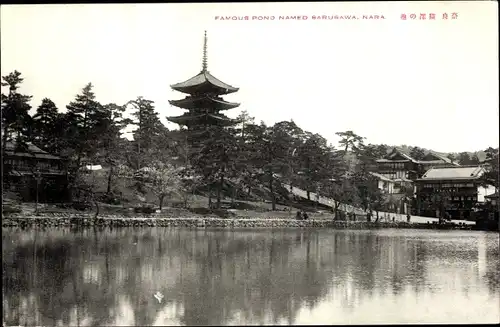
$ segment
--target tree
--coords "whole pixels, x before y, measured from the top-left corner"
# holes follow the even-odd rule
[[[426,155],[425,150],[419,147],[413,147],[410,152],[409,155],[416,160],[422,160],[425,156]]]
[[[340,219],[341,206],[344,205],[344,212],[348,211],[348,206],[354,206],[358,201],[358,194],[356,188],[351,179],[347,178],[342,178],[344,179],[336,180],[332,179],[328,181],[324,181],[321,189],[321,193],[327,197],[333,199],[334,203],[333,209],[335,221]]]
[[[348,130],[349,131],[334,133],[342,139],[339,141],[339,145],[343,148],[345,153],[347,153],[349,149],[350,149],[355,152],[360,146],[362,146],[365,138],[360,136],[356,134],[352,131]]]
[[[7,142],[16,138],[16,146],[23,148],[27,148],[26,144],[29,138],[31,123],[31,118],[28,112],[31,108],[29,103],[32,97],[33,96],[24,95],[18,92],[18,90],[24,79],[21,77],[21,73],[17,71],[17,70],[7,75],[2,77],[2,81],[1,86],[10,88],[8,94],[1,93],[2,125],[2,143],[3,141],[2,151],[5,151]]]
[[[112,182],[113,178],[116,174],[115,169],[118,165],[124,163],[124,156],[125,140],[121,138],[121,132],[126,126],[126,120],[123,119],[123,112],[125,111],[125,107],[110,103],[100,108],[96,113],[94,131],[99,137],[96,144],[97,149],[96,158],[97,160],[106,164],[109,168],[107,180],[107,194],[110,195],[112,188]]]
[[[485,150],[484,150],[486,157],[485,159],[488,160],[492,160],[498,157],[498,147],[497,149],[491,148],[493,147],[489,147]]]
[[[297,126],[292,122],[283,121],[276,123],[273,127],[264,128],[262,129],[263,133],[260,143],[260,151],[258,154],[258,162],[265,174],[269,191],[271,196],[272,210],[276,210],[276,196],[275,192],[276,174],[279,174],[283,176],[289,175],[291,166],[288,161],[290,158],[290,154],[289,150],[294,143],[293,131],[297,131]]]
[[[480,161],[478,157],[477,153],[475,153],[471,156],[470,163],[472,165],[477,165],[481,162]]]
[[[134,125],[137,127],[133,133],[135,151],[128,154],[127,158],[130,165],[136,169],[139,169],[143,167],[143,163],[158,157],[159,153],[159,144],[158,139],[161,133],[166,129],[160,120],[154,106],[154,101],[145,99],[139,95],[136,100],[132,100],[127,103],[126,106],[131,106],[134,112],[132,113],[133,119],[126,119],[125,123]]]
[[[375,145],[374,154],[377,159],[379,159],[384,158],[388,153],[389,146],[388,148],[388,146],[384,144],[379,144],[381,145]]]
[[[102,183],[102,178],[98,177],[99,172],[88,170],[83,170],[85,171],[76,175],[73,181],[73,188],[77,190],[78,200],[85,202],[91,202],[95,207],[95,212],[94,219],[98,219],[97,218],[100,212],[99,202],[97,196],[97,191]]]
[[[148,189],[158,197],[159,203],[159,209],[162,210],[163,204],[165,198],[174,194],[179,194],[182,187],[181,168],[177,168],[170,164],[166,164],[155,160],[150,166],[142,168],[137,176],[146,188]]]
[[[243,140],[240,136],[237,140],[239,147],[238,159],[240,167],[240,172],[238,180],[238,184],[247,189],[246,190],[247,196],[250,196],[252,188],[256,187],[262,174],[261,156],[263,148],[262,137],[266,128],[264,124],[259,125],[253,124],[248,124],[245,128],[245,137]]]
[[[81,159],[92,160],[97,150],[96,143],[98,142],[100,135],[96,131],[96,121],[99,117],[102,106],[96,99],[95,95],[92,90],[93,86],[90,82],[82,89],[82,93],[77,95],[74,101],[70,102],[67,106],[67,117],[72,119],[71,124],[75,133],[71,136],[75,139],[69,140],[70,146],[74,146],[76,153],[76,163],[75,168],[77,172],[81,167]]]
[[[378,154],[377,147],[372,145],[360,147],[358,158],[359,160],[356,166],[354,174],[352,176],[353,183],[356,187],[359,203],[362,209],[371,213],[374,209],[378,212],[379,208],[383,202],[384,196],[380,189],[378,187],[378,179],[369,172],[376,162]]]
[[[462,165],[468,165],[472,164],[472,161],[469,153],[467,152],[462,152],[458,154],[457,159],[459,164]]]
[[[60,130],[57,129],[59,116],[58,110],[54,102],[48,98],[44,98],[33,117],[33,140],[37,145],[51,153],[59,153],[60,134]]]
[[[235,136],[236,132],[233,128],[218,126],[206,126],[202,134],[197,136],[198,150],[190,155],[190,161],[197,172],[202,176],[205,183],[209,188],[209,201],[211,205],[211,187],[215,185],[217,192],[216,198],[217,200],[217,208],[220,208],[222,193],[225,183],[226,177],[233,177],[237,175],[238,155],[239,148]]]
[[[237,127],[239,127],[240,131],[241,138],[244,140],[245,138],[246,126],[255,123],[255,118],[250,116],[246,110],[244,110],[237,116],[236,120],[240,122]]]
[[[498,193],[499,181],[499,153],[498,149],[490,147],[485,150],[486,156],[486,160],[488,163],[486,171],[482,178],[484,182],[484,184],[489,185],[493,185]]]
[[[328,145],[326,140],[319,134],[306,133],[304,141],[298,146],[296,154],[298,161],[298,172],[300,175],[301,185],[307,192],[307,197],[310,201],[310,191],[317,191],[320,181],[328,177],[328,162],[331,149]]]
[[[447,158],[452,162],[450,163],[454,163],[456,159],[454,154],[453,153],[449,153],[447,156]]]

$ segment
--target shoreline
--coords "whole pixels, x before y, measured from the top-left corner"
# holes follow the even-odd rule
[[[93,217],[83,216],[63,217],[23,216],[24,217],[4,217],[2,220],[2,227],[19,227],[23,228],[34,227],[173,227],[196,228],[308,228],[356,229],[376,229],[389,228],[412,229],[452,229],[471,230],[473,226],[468,226],[465,228],[461,228],[454,224],[446,225],[442,225],[422,223],[392,222],[340,221],[335,221],[327,219],[316,219],[304,220],[273,218],[237,218],[204,217],[182,218],[140,217],[134,218],[112,217],[99,217],[95,220]]]

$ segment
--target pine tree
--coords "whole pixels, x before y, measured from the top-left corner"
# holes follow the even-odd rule
[[[96,113],[94,117],[93,133],[100,136],[96,143],[97,152],[96,159],[109,167],[107,182],[107,194],[110,194],[112,189],[112,180],[118,165],[123,164],[124,159],[122,146],[124,141],[121,137],[122,133],[121,132],[126,126],[126,120],[123,119],[123,113],[125,110],[125,106],[120,106],[112,103],[101,107]]]
[[[159,138],[162,132],[165,132],[166,128],[161,122],[155,109],[154,105],[154,101],[149,100],[139,97],[135,100],[130,101],[126,104],[132,106],[134,111],[132,115],[135,119],[127,119],[126,122],[137,127],[133,133],[135,151],[128,155],[130,165],[136,169],[144,168],[144,163],[152,160],[158,153],[159,143],[158,145]]]
[[[92,90],[93,86],[90,82],[83,89],[81,94],[77,95],[74,101],[67,105],[67,116],[71,121],[72,127],[76,127],[74,131],[76,135],[72,135],[73,139],[69,143],[75,146],[76,154],[76,169],[80,168],[82,159],[92,160],[96,152],[96,144],[100,136],[95,132],[96,128],[97,120],[99,120],[100,111],[102,110],[102,105],[95,100],[95,96]]]
[[[58,109],[53,101],[47,98],[43,98],[41,105],[37,109],[36,113],[33,117],[33,140],[37,146],[51,153],[58,153],[58,143],[60,139],[60,130],[57,129],[57,121],[59,117]]]
[[[21,73],[16,70],[14,72],[2,77],[2,81],[1,86],[10,88],[8,94],[1,93],[2,126],[2,144],[3,142],[2,150],[5,151],[6,143],[15,139],[16,143],[16,146],[26,149],[31,132],[31,118],[28,112],[31,108],[29,101],[33,97],[19,93],[18,90],[24,79],[21,77]]]

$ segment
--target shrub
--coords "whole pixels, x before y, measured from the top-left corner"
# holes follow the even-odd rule
[[[72,208],[79,211],[83,211],[91,209],[92,206],[91,203],[82,201],[76,202],[76,201],[71,203],[71,208]]]
[[[21,211],[22,211],[20,207],[15,205],[3,205],[2,208],[2,212],[5,214],[21,213]]]
[[[137,206],[139,207],[134,207],[134,212],[137,213],[150,214],[155,213],[155,208],[151,206]]]
[[[112,193],[110,194],[104,194],[100,199],[100,201],[104,203],[113,205],[117,205],[121,204],[121,200],[120,196]]]

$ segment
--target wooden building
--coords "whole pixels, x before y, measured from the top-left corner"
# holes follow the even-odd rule
[[[23,148],[17,146],[11,142],[7,142],[3,158],[3,184],[7,191],[18,194],[22,200],[27,202],[36,200],[38,195],[38,202],[61,202],[66,200],[68,195],[67,188],[68,180],[64,162],[60,157],[52,155],[36,146],[29,143]]]
[[[387,196],[387,202],[396,207],[405,209],[399,209],[400,212],[406,212],[412,208],[413,214],[416,214],[416,207],[415,194],[416,192],[415,181],[421,177],[428,170],[435,167],[456,167],[459,165],[451,161],[450,159],[432,151],[428,151],[422,159],[418,160],[412,157],[409,153],[398,147],[394,147],[384,158],[378,160],[371,174],[379,180],[379,187]]]
[[[409,181],[413,181],[421,177],[428,169],[435,167],[454,167],[459,166],[458,163],[454,163],[448,158],[434,152],[430,151],[420,160],[418,160],[412,157],[405,151],[397,147],[395,147],[386,157],[376,161],[377,165],[376,172],[393,180],[398,179]]]
[[[462,166],[460,167],[447,167],[431,168],[420,178],[416,180],[416,190],[417,214],[425,216],[441,218],[462,219],[474,219],[474,212],[478,203],[484,203],[485,197],[496,192],[493,186],[485,185],[482,177],[486,170],[480,166]]]

